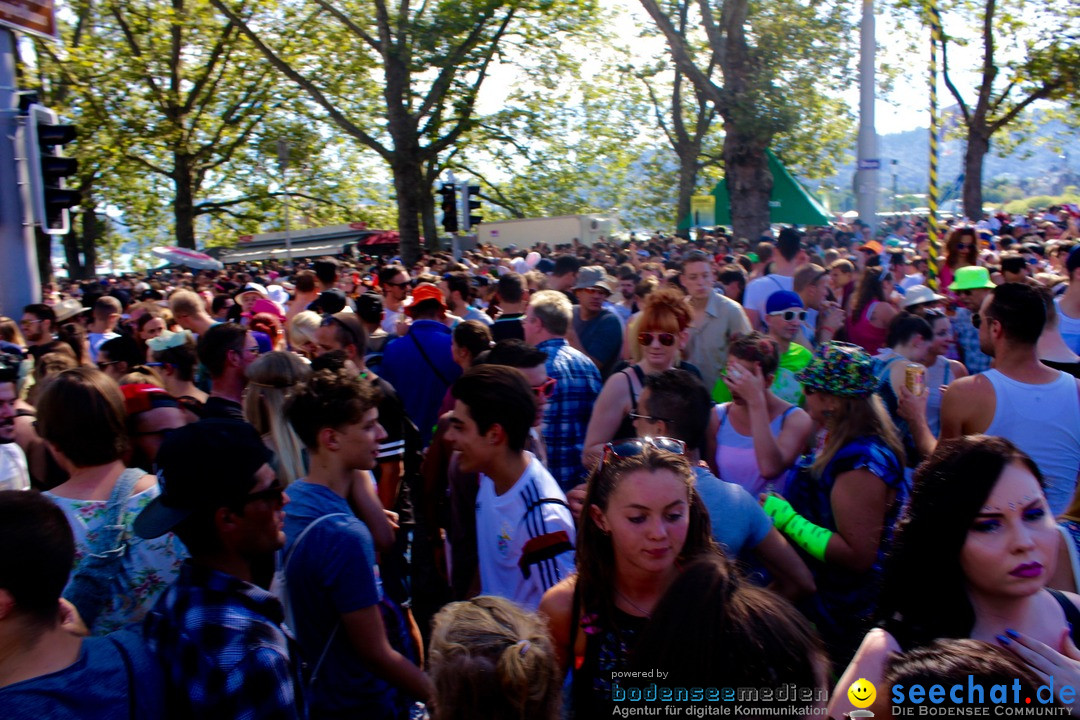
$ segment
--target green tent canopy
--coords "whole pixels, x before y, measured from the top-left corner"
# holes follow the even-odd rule
[[[769,169],[773,177],[773,188],[770,200],[770,221],[775,224],[808,225],[827,225],[830,220],[830,215],[820,202],[803,187],[787,170],[770,150],[766,149]],[[725,179],[720,181],[710,193],[715,199],[715,214],[714,219],[716,225],[731,225],[730,201]],[[693,217],[687,216],[679,225],[680,231],[693,227]]]

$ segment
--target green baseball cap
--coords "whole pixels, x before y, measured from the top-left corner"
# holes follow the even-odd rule
[[[947,288],[953,292],[980,289],[993,289],[997,286],[990,279],[989,272],[985,267],[970,266],[957,269],[954,280]]]

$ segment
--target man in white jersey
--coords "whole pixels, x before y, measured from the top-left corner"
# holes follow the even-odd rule
[[[1080,470],[1080,380],[1039,362],[1036,346],[1046,320],[1046,308],[1037,290],[1027,284],[1007,283],[996,288],[985,298],[979,311],[971,320],[978,330],[981,350],[994,358],[994,368],[978,375],[958,379],[951,384],[943,398],[941,414],[941,439],[978,433],[1008,438],[1036,462],[1046,481],[1045,494],[1054,516],[1062,513],[1070,503]]]
[[[574,571],[575,525],[565,497],[557,482],[535,456],[523,449],[537,412],[535,393],[522,373],[514,368],[485,364],[472,368],[456,381],[451,390],[455,403],[445,438],[460,452],[460,470],[480,473],[480,485],[476,501],[477,547],[481,593],[508,598],[531,610],[536,610],[544,592]]]

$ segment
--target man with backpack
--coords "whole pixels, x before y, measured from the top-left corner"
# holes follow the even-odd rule
[[[371,534],[367,526],[355,516],[346,498],[361,470],[370,470],[377,465],[380,443],[387,435],[378,422],[377,391],[347,370],[319,370],[297,391],[286,413],[311,458],[309,475],[288,487],[291,501],[285,525],[284,579],[301,651],[310,671],[309,692],[310,718],[349,716],[391,720],[399,717],[416,700],[426,701],[434,694],[431,682],[416,664],[417,650],[410,637],[412,633],[400,608],[383,594]]]

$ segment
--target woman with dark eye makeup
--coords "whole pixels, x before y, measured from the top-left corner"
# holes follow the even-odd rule
[[[909,504],[897,527],[878,605],[878,626],[868,634],[839,682],[828,712],[832,718],[851,710],[845,691],[859,677],[883,687],[886,664],[892,653],[908,652],[944,638],[971,638],[1012,650],[1035,668],[1033,647],[1039,647],[1041,662],[1069,662],[1076,652],[1070,628],[1080,631],[1080,597],[1048,588],[1057,560],[1059,533],[1043,492],[1043,479],[1035,463],[1009,441],[999,437],[973,435],[940,442],[934,454],[916,471]],[[888,713],[889,693],[880,693],[871,711]]]

